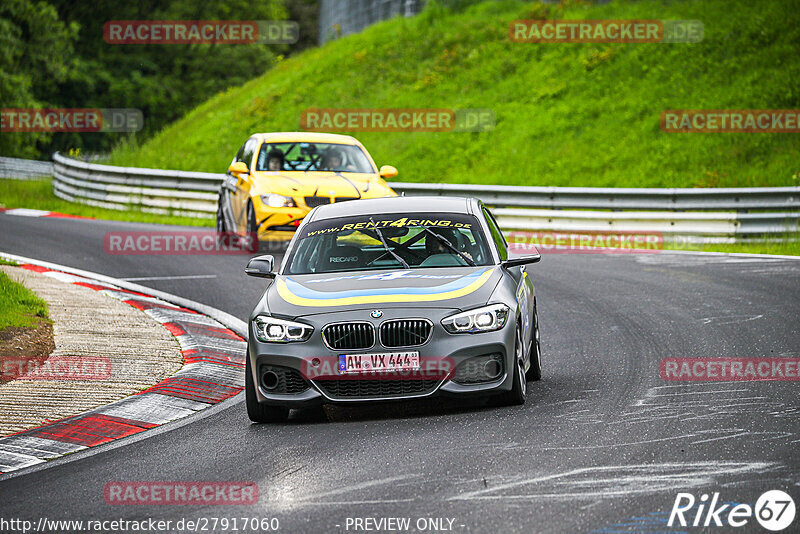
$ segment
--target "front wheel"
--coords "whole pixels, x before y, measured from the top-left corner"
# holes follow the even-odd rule
[[[515,336],[515,348],[514,369],[510,370],[513,374],[513,382],[511,391],[501,395],[501,402],[505,405],[523,405],[526,400],[527,392],[526,379],[524,367],[524,353],[523,346],[522,331],[518,320]]]
[[[534,301],[534,333],[531,345],[531,350],[530,367],[526,375],[526,379],[529,381],[537,381],[541,380],[542,373],[541,364],[541,352],[539,328],[538,313],[535,299]]]
[[[257,423],[274,423],[286,421],[289,413],[289,409],[284,407],[263,405],[258,402],[255,390],[255,385],[253,381],[250,362],[250,358],[247,357],[245,373],[245,396],[247,413],[250,420]]]
[[[247,233],[253,233],[257,235],[258,231],[258,223],[256,217],[255,211],[252,202],[248,202],[247,221]]]
[[[228,231],[224,216],[223,208],[222,203],[222,194],[221,192],[218,204],[218,208],[216,214],[216,225],[217,239],[220,240],[222,239],[222,235]]]

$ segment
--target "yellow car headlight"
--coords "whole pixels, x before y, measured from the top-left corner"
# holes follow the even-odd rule
[[[270,207],[276,208],[279,207],[297,207],[292,197],[285,196],[274,193],[265,195],[261,195],[261,199],[264,204]]]

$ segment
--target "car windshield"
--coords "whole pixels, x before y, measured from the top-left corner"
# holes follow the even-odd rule
[[[380,269],[446,267],[473,265],[489,265],[493,263],[487,243],[477,219],[471,215],[442,213],[408,213],[337,218],[311,223],[304,227],[287,261],[285,274],[305,274]]]
[[[256,171],[321,171],[363,173],[372,173],[376,171],[363,150],[359,147],[354,145],[300,142],[289,142],[287,143],[264,143],[261,147],[256,166]]]

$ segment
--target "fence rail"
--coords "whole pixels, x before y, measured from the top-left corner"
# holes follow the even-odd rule
[[[398,193],[411,196],[422,195],[474,196],[491,206],[501,225],[508,230],[542,230],[588,232],[658,232],[668,236],[688,236],[747,237],[796,230],[800,221],[800,187],[673,189],[641,189],[504,186],[393,182],[389,185]],[[83,162],[56,153],[54,157],[54,193],[67,200],[117,209],[141,209],[145,211],[212,218],[216,210],[217,192],[225,176],[221,174],[109,166]]]
[[[54,193],[62,199],[108,208],[122,210],[134,208],[153,213],[161,213],[206,218],[213,218],[216,211],[217,193],[224,175],[220,174],[180,171],[121,167],[88,163],[65,157],[57,153],[53,157],[54,162],[53,179]]]
[[[389,184],[408,195],[460,195],[475,196],[488,204],[500,206],[556,209],[651,210],[671,211],[676,210],[747,210],[800,209],[800,187],[740,188],[619,188],[549,187],[423,183]]]
[[[23,179],[32,179],[53,176],[53,163],[51,162],[4,157],[0,157],[0,178]]]

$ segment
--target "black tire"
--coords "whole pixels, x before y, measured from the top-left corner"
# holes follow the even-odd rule
[[[537,381],[541,380],[542,373],[541,366],[541,351],[539,329],[538,313],[535,298],[534,300],[534,332],[531,344],[530,357],[530,367],[526,374],[526,379],[529,381]]]
[[[247,413],[250,420],[257,423],[275,423],[287,421],[289,409],[285,407],[264,405],[260,404],[257,399],[251,371],[250,358],[246,357],[245,396]]]
[[[252,203],[250,200],[248,203],[246,225],[247,239],[250,244],[249,237],[255,235],[257,240],[252,246],[256,252],[262,252],[269,251],[264,249],[263,243],[258,238],[258,230],[259,226],[256,217],[255,211]]]
[[[222,233],[227,231],[227,226],[225,222],[222,205],[222,199],[221,195],[218,204],[218,208],[216,212],[216,229],[218,233]]]
[[[516,329],[515,342],[515,368],[510,370],[513,374],[513,382],[511,390],[501,395],[499,399],[503,405],[515,406],[524,405],[527,395],[527,389],[524,368],[524,353],[521,328],[517,320],[518,325]]]
[[[228,232],[226,224],[222,207],[222,194],[221,192],[216,215],[216,224],[217,240],[218,244],[221,244],[223,240],[222,234]]]
[[[252,202],[248,202],[247,221],[247,233],[256,233],[257,235],[258,229],[258,225],[254,209]]]

